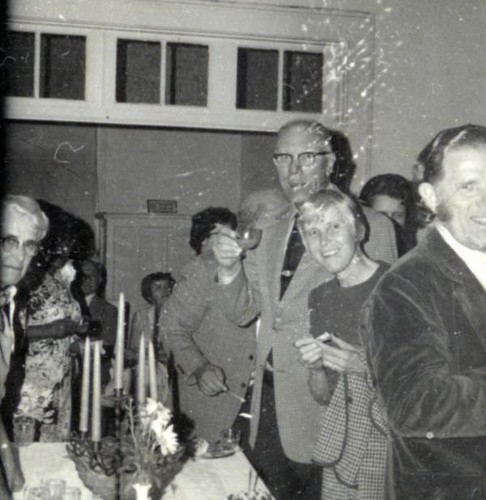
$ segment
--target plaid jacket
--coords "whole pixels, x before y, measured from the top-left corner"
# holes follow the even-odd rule
[[[329,405],[323,408],[322,426],[314,449],[313,458],[316,463],[323,466],[322,498],[337,500],[352,498],[363,500],[379,500],[384,498],[387,442],[388,430],[383,410],[377,400],[377,395],[372,386],[368,376],[349,374],[340,377]]]

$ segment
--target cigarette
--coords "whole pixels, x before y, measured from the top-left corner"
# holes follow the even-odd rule
[[[237,394],[229,390],[225,392],[232,396],[236,399],[238,399],[241,403],[245,402],[245,399]]]
[[[325,332],[322,334],[315,338],[323,343],[327,343],[331,341],[332,339],[332,335],[327,332]]]

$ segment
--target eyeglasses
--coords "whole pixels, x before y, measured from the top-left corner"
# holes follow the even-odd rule
[[[35,241],[29,240],[21,244],[17,238],[13,236],[9,236],[0,238],[0,245],[3,251],[7,252],[11,252],[16,251],[22,246],[26,254],[30,256],[34,256],[38,253],[40,249],[40,245]]]
[[[301,166],[306,167],[310,167],[314,165],[316,161],[316,156],[326,156],[334,154],[332,151],[323,151],[321,152],[305,152],[299,153],[296,157],[288,153],[278,153],[273,155],[273,161],[276,166],[282,168],[287,168],[291,165],[293,160],[297,158]]]

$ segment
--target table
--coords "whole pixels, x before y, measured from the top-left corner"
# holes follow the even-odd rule
[[[254,478],[255,472],[243,453],[239,449],[235,454],[229,457],[214,459],[197,458],[186,463],[183,469],[172,483],[173,488],[169,488],[164,496],[164,500],[225,500],[229,494],[248,490],[250,469]],[[64,443],[34,443],[28,446],[20,448],[20,458],[26,480],[26,486],[39,486],[42,479],[51,479],[61,478],[65,480],[69,486],[78,487],[82,490],[82,500],[92,500],[93,496],[89,490],[84,487],[78,475],[73,462],[68,458]],[[263,482],[259,479],[257,483],[257,490],[268,491]],[[23,500],[23,493],[14,494],[14,500]]]

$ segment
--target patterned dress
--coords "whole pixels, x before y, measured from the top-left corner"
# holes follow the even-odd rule
[[[73,336],[60,339],[46,339],[31,341],[28,348],[25,367],[25,379],[22,386],[20,402],[16,411],[16,416],[28,416],[37,420],[40,427],[40,441],[63,441],[67,439],[70,431],[71,411],[71,367],[70,346],[73,341]],[[81,313],[79,305],[72,297],[69,291],[51,274],[47,274],[41,286],[32,294],[27,310],[21,312],[21,320],[27,327],[45,325],[61,319],[70,319],[76,322],[81,322]]]

